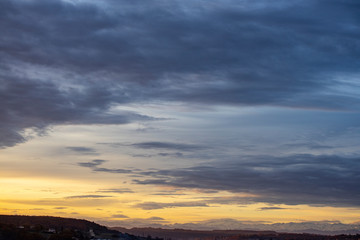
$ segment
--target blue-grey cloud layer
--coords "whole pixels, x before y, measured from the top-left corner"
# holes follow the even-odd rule
[[[348,0],[279,2],[275,4],[260,0],[255,3],[248,1],[217,1],[210,3],[199,1],[175,1],[171,2],[155,1],[143,3],[124,0],[115,2],[105,0],[100,4],[81,2],[72,3],[59,0],[41,1],[5,0],[0,2],[0,44],[1,122],[3,123],[1,145],[8,146],[25,140],[18,132],[25,128],[46,126],[50,124],[77,123],[125,123],[137,119],[136,115],[104,116],[111,104],[156,100],[211,104],[271,105],[336,109],[358,109],[359,97],[355,94],[346,94],[347,89],[359,88],[352,80],[359,74],[360,35],[358,14],[360,7],[357,1]],[[65,79],[75,87],[66,87],[60,82]],[[42,73],[42,77],[37,76],[37,71]]]
[[[40,132],[52,125],[67,124],[123,124],[138,121],[149,121],[157,118],[126,111],[114,113],[110,111],[112,107],[132,103],[156,103],[180,102],[188,104],[247,106],[274,106],[339,111],[333,120],[346,129],[349,125],[358,127],[358,113],[341,114],[341,111],[358,111],[360,104],[359,90],[360,48],[360,3],[355,0],[305,0],[268,2],[263,0],[253,1],[168,1],[136,2],[127,0],[95,2],[50,0],[1,0],[0,8],[0,147],[8,147],[27,140],[23,133],[24,129],[32,128]],[[175,186],[252,193],[264,196],[248,200],[272,203],[301,204],[319,204],[335,206],[359,206],[360,192],[356,184],[359,180],[359,160],[355,157],[304,155],[293,155],[287,157],[265,156],[225,163],[220,160],[208,165],[189,168],[135,173],[149,178],[137,180],[138,184],[162,184]],[[201,145],[179,144],[156,139],[152,141],[135,143],[131,147],[146,150],[186,151],[205,150]],[[106,161],[98,159],[88,162],[79,162],[79,166],[91,168],[94,172],[132,174],[133,170],[104,168],[100,166]],[[262,123],[275,125],[290,116],[264,114],[271,118],[254,120],[251,124]],[[328,149],[333,147],[322,143],[296,142],[307,149]],[[91,152],[90,148],[73,148],[67,148],[76,152]],[[307,125],[313,124],[298,116],[292,116]],[[286,147],[297,147],[292,142]],[[316,113],[323,117],[331,114]],[[237,119],[232,125],[240,124]],[[322,124],[321,118],[316,124]]]

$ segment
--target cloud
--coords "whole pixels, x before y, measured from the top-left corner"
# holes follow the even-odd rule
[[[162,157],[179,158],[183,158],[184,156],[184,154],[180,152],[176,152],[172,153],[168,152],[159,152],[161,153],[153,154],[131,154],[132,157],[137,158],[145,158]],[[166,150],[170,150],[172,149],[168,149]]]
[[[287,209],[289,208],[277,207],[263,207],[258,209],[262,211],[267,210],[280,210]]]
[[[110,216],[113,218],[119,218],[121,219],[126,218],[130,218],[128,216],[121,214],[117,214]]]
[[[246,1],[218,0],[206,5],[203,1],[166,2],[158,0],[140,5],[134,2],[121,0],[116,4],[112,1],[104,1],[100,4],[84,1],[75,4],[60,0],[25,1],[21,0],[2,0],[0,7],[0,31],[2,35],[0,42],[0,111],[0,147],[9,147],[27,140],[23,133],[24,129],[32,129],[40,133],[50,126],[68,124],[124,124],[136,121],[151,121],[157,118],[126,111],[112,113],[111,108],[120,104],[158,102],[180,102],[188,104],[221,105],[264,105],[345,110],[358,110],[360,100],[356,92],[360,88],[356,80],[359,72],[358,4],[354,1],[331,0],[324,5],[322,0],[301,0],[288,3],[271,4],[261,0],[255,6]],[[152,147],[147,144],[136,147]],[[173,145],[169,148],[183,147]]]
[[[100,172],[115,173],[119,173],[123,174],[127,173],[131,173],[133,172],[132,170],[124,169],[118,169],[102,168],[96,168],[98,167],[92,169],[94,170],[92,171],[96,172]]]
[[[98,195],[92,194],[94,195],[79,195],[69,196],[65,198],[68,199],[80,199],[87,198],[91,199],[106,198],[112,197],[114,196],[104,195]]]
[[[120,193],[118,194],[125,193],[134,193],[134,191],[128,188],[112,188],[108,189],[101,189],[95,192],[102,193]]]
[[[183,193],[179,193],[165,192],[161,192],[159,193],[155,193],[151,195],[164,196],[176,196],[187,195]]]
[[[291,205],[304,204],[322,206],[333,206],[337,207],[344,206],[360,206],[360,193],[357,183],[360,179],[359,164],[359,157],[344,157],[333,155],[321,155],[299,154],[282,157],[268,156],[251,156],[239,157],[238,160],[215,162],[203,165],[180,169],[158,170],[142,173],[147,179],[135,179],[134,182],[138,184],[149,185],[161,185],[194,189],[198,189],[226,191],[249,194],[248,196],[239,196],[237,201],[241,203],[262,202],[272,204],[284,204]],[[228,200],[235,202],[236,198]],[[150,205],[147,207],[156,206],[156,204]]]
[[[125,228],[140,227],[160,227],[165,226],[163,225],[169,222],[163,218],[155,216],[151,216],[153,217],[145,218],[129,218],[122,220],[106,221],[98,219],[100,220],[96,221],[107,226],[119,227],[120,226]]]
[[[11,199],[1,200],[0,202],[3,202],[13,204],[23,204],[37,206],[46,207],[50,207],[54,208],[58,206],[64,206],[76,208],[81,207],[91,207],[95,209],[101,206],[114,204],[118,203],[118,199],[113,198],[113,196],[97,195],[83,194],[85,195],[78,195],[70,196],[62,198],[40,199],[33,199],[29,200],[19,199]]]
[[[135,175],[134,183],[145,185],[162,185],[207,191],[228,191],[241,194],[231,197],[211,198],[193,202],[180,202],[168,203],[150,202],[138,203],[135,207],[149,210],[162,208],[206,206],[210,204],[248,204],[258,202],[273,204],[286,204],[291,205],[304,204],[322,206],[358,206],[360,193],[355,183],[358,181],[358,159],[331,155],[298,154],[284,157],[266,156],[249,156],[239,157],[239,161],[233,161],[214,162],[205,166],[198,166],[182,169],[154,170],[150,171],[109,168],[98,167],[106,160],[94,160],[90,162],[77,163],[81,166],[89,168],[96,172],[104,172],[118,174],[134,173],[143,178],[139,180]],[[129,192],[129,189],[104,189],[96,192],[107,192],[120,193]],[[274,210],[280,208],[264,208],[260,210]]]
[[[84,155],[98,155],[98,154],[95,149],[87,147],[74,146],[72,147],[66,147],[66,149],[67,149],[74,152]]]
[[[312,142],[308,143],[297,143],[285,144],[284,146],[293,148],[291,147],[297,148],[302,147],[307,148],[313,150],[319,150],[328,149],[332,149],[336,148],[334,146],[330,146],[316,143],[311,143]]]
[[[209,207],[212,205],[232,205],[247,204],[254,203],[254,197],[249,194],[234,194],[236,195],[223,197],[224,196],[216,197],[206,197],[202,199],[197,201],[177,202],[166,202],[168,203],[160,202],[144,202],[133,205],[133,207],[142,209],[146,210],[150,210],[170,208],[187,207]],[[265,207],[260,210],[283,209],[287,209],[285,208],[269,207]],[[170,195],[170,194],[154,194],[155,195]],[[171,194],[171,195],[185,195],[183,194],[177,194]]]
[[[160,152],[162,153],[158,153],[158,156],[165,157],[171,157],[180,158],[184,156],[184,154],[180,152],[170,153]]]
[[[59,210],[63,209],[67,209],[67,207],[54,207],[54,209],[58,209]]]
[[[91,162],[79,162],[78,165],[82,167],[95,168],[100,165],[108,161],[104,160],[98,159],[94,159],[96,160],[92,160]]]
[[[137,148],[146,149],[164,149],[168,150],[187,151],[191,151],[204,149],[205,147],[193,144],[183,144],[179,143],[163,142],[143,142],[139,143],[136,143],[129,145]],[[158,154],[162,156],[164,155],[167,156],[167,154],[161,153]],[[181,152],[180,155],[181,157]]]
[[[134,205],[135,208],[140,208],[146,210],[162,209],[166,208],[185,207],[208,207],[208,205],[206,203],[198,201],[194,201],[190,202],[177,202],[169,203],[151,202],[145,202]]]
[[[9,147],[21,142],[25,142],[30,136],[26,136],[25,129],[31,129],[34,135],[42,135],[50,125],[105,124],[126,124],[135,121],[147,121],[153,118],[130,112],[118,112],[117,114],[109,113],[110,102],[108,103],[95,102],[93,98],[98,98],[100,94],[108,94],[107,90],[93,90],[89,87],[80,92],[77,90],[60,90],[61,87],[49,82],[37,81],[30,79],[13,79],[7,76],[0,76],[0,82],[2,86],[0,89],[0,106],[3,110],[0,117],[2,125],[0,128],[0,146]],[[68,149],[76,151],[73,147]],[[88,97],[91,102],[86,102]],[[96,94],[92,91],[99,91]]]
[[[237,119],[235,123],[220,122],[230,130],[236,126],[248,127],[249,122],[263,126],[282,126],[283,122],[298,121],[306,127],[313,124],[312,119],[297,109],[308,108],[320,110],[321,119],[315,122],[327,125],[337,121],[347,128],[350,122],[357,119],[360,102],[359,93],[359,5],[356,1],[324,0],[281,1],[276,3],[260,0],[255,5],[248,1],[216,0],[209,3],[205,1],[167,1],[155,0],[149,3],[120,0],[115,4],[111,1],[80,1],[75,4],[60,0],[1,0],[0,8],[0,147],[10,147],[45,133],[48,128],[55,125],[106,125],[153,121],[161,118],[118,109],[139,105],[181,103],[191,110],[200,105],[215,112],[213,106],[276,106],[294,108],[290,114],[267,114]],[[250,156],[232,157],[237,154],[229,150],[229,155],[206,153],[210,158],[201,157],[203,164],[185,168],[156,170],[133,170],[108,167],[102,159],[78,162],[78,166],[88,168],[95,173],[129,174],[134,173],[140,176],[134,183],[171,186],[206,191],[228,191],[236,194],[245,193],[252,197],[240,197],[236,199],[209,199],[203,204],[254,202],[263,202],[271,204],[302,204],[334,206],[359,206],[360,192],[356,183],[360,180],[358,157],[326,155]],[[145,155],[156,157],[184,157],[181,153],[216,148],[221,142],[203,145],[178,139],[172,140],[165,138],[132,142],[127,147],[158,155]],[[331,149],[335,142],[320,142],[295,146],[313,150]],[[79,146],[69,146],[71,152],[91,154],[91,149]],[[175,207],[170,205],[157,205],[151,201],[141,207]],[[324,114],[323,110],[337,111],[335,115]],[[351,116],[343,111],[356,111]],[[235,137],[245,137],[234,132]]]
[[[151,217],[146,220],[150,220],[161,221],[163,221],[166,219],[159,217],[157,217],[153,216],[155,217]]]
[[[78,162],[77,165],[83,167],[89,168],[92,169],[93,172],[100,172],[115,173],[119,173],[123,174],[127,173],[131,173],[133,172],[132,170],[124,169],[113,169],[101,167],[98,167],[107,161],[106,160],[96,159],[89,162]]]

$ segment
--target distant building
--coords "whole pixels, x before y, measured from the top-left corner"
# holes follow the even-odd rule
[[[90,237],[93,238],[95,237],[95,234],[92,228],[91,230],[90,228],[89,233]]]

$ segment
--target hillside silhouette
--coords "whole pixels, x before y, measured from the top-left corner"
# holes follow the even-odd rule
[[[0,215],[0,240],[88,240],[92,239],[123,240],[154,240],[150,237],[145,238],[136,236],[126,233],[122,233],[116,230],[111,229],[93,222],[81,219],[64,218],[48,216],[34,216],[12,215]]]
[[[45,228],[62,229],[60,228],[67,229],[76,229],[84,231],[88,231],[91,229],[95,231],[108,231],[107,227],[100,225],[96,223],[81,219],[66,218],[49,216],[36,216],[14,215],[0,215],[0,223],[11,224],[17,226],[33,226],[40,225]]]
[[[136,228],[128,229],[120,227],[111,228],[111,229],[93,222],[81,219],[66,218],[47,216],[33,216],[11,215],[0,215],[0,240],[96,240],[100,239],[115,240],[256,240],[344,240],[356,240],[360,239],[360,235],[340,235],[332,236],[313,234],[281,233],[273,231],[228,230],[220,230],[206,231],[179,229],[141,228]]]

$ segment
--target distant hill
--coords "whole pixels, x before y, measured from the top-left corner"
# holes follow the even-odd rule
[[[156,239],[139,237],[126,233],[122,233],[113,229],[109,229],[106,227],[90,221],[80,219],[66,218],[47,216],[35,216],[13,215],[0,215],[0,240],[93,240],[97,239],[120,240],[160,240]]]
[[[334,236],[314,234],[286,233],[281,233],[273,231],[261,231],[239,230],[223,230],[201,231],[196,230],[176,229],[148,228],[136,228],[128,229],[120,227],[115,227],[111,228],[122,232],[125,232],[143,237],[153,237],[161,238],[165,240],[234,240],[270,240],[268,239],[277,240],[346,240],[356,240],[360,239],[360,235],[338,235]]]
[[[49,228],[60,229],[60,228],[67,229],[76,229],[84,231],[89,231],[91,228],[95,231],[108,231],[107,227],[85,220],[69,218],[65,218],[48,216],[35,216],[13,215],[0,215],[0,223],[7,224],[12,224],[16,226],[33,226],[40,225],[45,228]]]
[[[273,231],[259,231],[237,230],[224,230],[202,231],[196,230],[174,229],[148,228],[136,228],[128,229],[120,227],[110,228],[122,232],[124,232],[139,236],[146,237],[148,236],[162,238],[166,240],[168,239],[177,240],[205,239],[221,239],[233,236],[239,235],[248,236],[257,234],[258,235],[266,235],[277,234]]]

